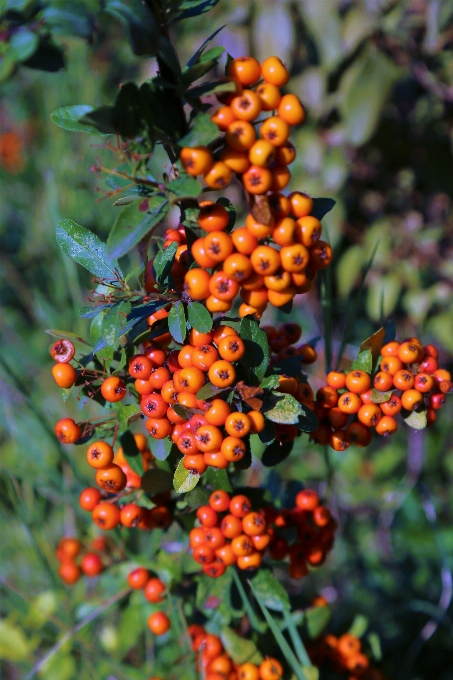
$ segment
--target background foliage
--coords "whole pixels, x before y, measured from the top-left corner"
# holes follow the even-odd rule
[[[1,194],[0,233],[1,360],[0,465],[2,541],[1,570],[0,674],[7,679],[22,678],[62,635],[124,588],[124,572],[113,568],[92,585],[80,582],[70,592],[56,580],[55,544],[63,533],[94,537],[93,528],[77,509],[77,493],[88,482],[81,449],[64,456],[51,430],[63,412],[76,416],[76,402],[63,405],[51,378],[48,327],[87,334],[87,321],[78,318],[78,308],[86,302],[89,276],[61,253],[54,239],[55,225],[68,216],[105,238],[117,211],[99,189],[105,186],[90,168],[94,163],[113,169],[118,160],[103,144],[103,138],[65,132],[51,123],[51,111],[77,102],[98,106],[111,103],[125,79],[141,82],[156,71],[154,60],[135,56],[118,8],[122,2],[87,0],[69,3],[52,0],[42,6],[32,0],[5,0],[0,25],[0,151]],[[183,65],[215,27],[228,24],[213,44],[223,44],[233,56],[249,53],[260,59],[276,53],[292,68],[292,88],[308,106],[308,122],[293,140],[298,148],[291,188],[336,198],[338,204],[325,220],[336,257],[318,291],[304,297],[296,312],[306,338],[324,334],[322,299],[336,348],[346,332],[350,352],[386,318],[395,320],[399,336],[414,334],[441,346],[442,363],[451,369],[453,346],[453,170],[453,2],[449,0],[367,1],[327,0],[228,1],[218,3],[210,13],[175,24],[173,31]],[[332,601],[332,631],[343,632],[351,627],[362,635],[389,677],[453,679],[451,597],[453,560],[451,403],[429,432],[402,432],[365,450],[350,447],[346,453],[326,452],[307,441],[271,473],[258,462],[244,475],[244,484],[262,484],[280,498],[299,480],[318,488],[340,520],[339,538],[327,564],[305,584],[285,583],[291,593],[300,593],[301,609],[319,592]],[[82,678],[142,678],[158,671],[166,677],[192,678],[183,649],[169,644],[161,648],[155,668],[153,642],[145,631],[146,608],[133,596],[128,607],[114,603],[88,626],[73,635],[38,673],[43,680]],[[176,530],[164,538],[172,552],[161,568],[166,579],[178,581],[180,539]],[[144,556],[152,555],[160,539],[157,533],[140,548]],[[5,28],[12,18],[24,20],[13,41]],[[360,273],[375,248],[376,254],[364,284]],[[37,63],[55,65],[55,73],[34,69]],[[313,382],[321,384],[324,371],[322,360]],[[227,193],[236,203],[241,197],[234,187]],[[163,172],[158,152],[154,169]],[[267,311],[263,323],[275,322]]]

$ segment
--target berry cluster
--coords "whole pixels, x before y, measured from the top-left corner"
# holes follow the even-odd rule
[[[99,553],[104,553],[108,547],[104,538],[100,537],[93,539],[90,550],[84,550],[82,543],[76,538],[70,537],[63,537],[59,542],[55,553],[60,565],[58,570],[58,574],[63,581],[68,585],[72,585],[78,581],[82,574],[88,577],[97,577],[104,569],[105,565]]]
[[[55,362],[52,368],[52,375],[57,385],[62,388],[67,388],[71,387],[75,384],[77,377],[77,372],[73,365],[70,363],[73,359],[75,354],[75,348],[72,342],[66,339],[60,339],[53,344],[50,351],[51,355]]]
[[[221,576],[228,566],[234,565],[243,570],[253,570],[259,568],[267,548],[272,559],[282,560],[289,556],[289,574],[294,578],[302,578],[308,574],[307,564],[314,567],[323,563],[334,542],[334,533],[337,526],[328,509],[320,504],[318,495],[314,491],[304,490],[297,494],[295,508],[288,510],[277,510],[270,504],[254,512],[249,498],[243,494],[232,496],[222,490],[217,490],[211,494],[208,505],[204,505],[198,508],[196,515],[200,525],[190,530],[189,539],[193,557],[201,566],[206,574],[214,578]],[[289,545],[296,528],[296,540]]]
[[[370,666],[370,662],[367,656],[363,653],[361,641],[358,637],[350,633],[346,633],[338,637],[331,634],[325,635],[318,639],[312,647],[308,649],[313,664],[318,667],[328,669],[337,674],[346,675],[348,680],[386,680],[382,672]]]
[[[426,422],[428,426],[433,424],[436,418],[436,411],[442,408],[446,401],[445,394],[452,390],[451,376],[448,371],[438,368],[438,351],[433,345],[423,346],[417,338],[410,338],[402,342],[392,341],[382,346],[379,369],[373,377],[363,370],[353,369],[347,374],[341,371],[331,371],[327,376],[327,385],[316,391],[315,410],[320,426],[311,436],[320,444],[329,444],[334,450],[341,451],[347,449],[351,443],[363,447],[371,443],[372,429],[384,437],[393,434],[398,428],[396,417],[400,412],[407,413],[426,410]]]
[[[166,506],[169,499],[168,494],[160,494],[153,497],[157,505],[151,509],[146,508],[132,502],[119,506],[122,498],[120,492],[125,489],[129,492],[139,488],[141,484],[141,477],[131,469],[125,458],[121,447],[114,453],[113,446],[100,439],[89,446],[86,455],[88,463],[96,470],[96,482],[101,489],[109,495],[104,500],[100,490],[94,487],[85,488],[80,494],[79,501],[81,508],[92,513],[92,518],[96,525],[102,529],[111,530],[120,524],[129,528],[135,527],[145,530],[168,527],[172,520],[172,515]],[[147,438],[142,434],[135,434],[134,439],[143,463],[144,471],[148,470],[154,459],[147,446]]]
[[[149,571],[141,566],[128,573],[127,582],[130,588],[134,590],[142,590],[147,601],[153,604],[159,604],[164,601],[166,593],[166,587],[164,582],[156,577],[151,577]],[[171,626],[170,619],[164,611],[158,610],[151,613],[147,620],[148,627],[154,635],[158,636],[166,634]]]
[[[275,364],[280,361],[295,356],[300,357],[300,363],[307,365],[314,363],[317,358],[317,353],[313,346],[308,343],[304,343],[297,347],[293,346],[298,342],[302,335],[302,330],[299,324],[295,323],[285,323],[277,329],[272,326],[261,326],[262,330],[266,333],[271,353],[270,362],[271,365]]]
[[[241,664],[236,664],[223,647],[221,639],[216,635],[207,633],[203,626],[197,624],[193,624],[188,627],[192,642],[192,648],[196,655],[196,665],[197,671],[202,671],[202,677],[206,680],[281,680],[283,673],[283,668],[279,661],[268,656],[258,665],[248,662]]]

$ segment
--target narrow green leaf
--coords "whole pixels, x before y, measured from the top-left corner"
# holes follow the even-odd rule
[[[98,278],[103,279],[110,282],[117,281],[119,277],[123,277],[117,261],[109,257],[106,251],[106,246],[94,233],[70,220],[63,220],[57,227],[56,233],[57,241],[64,253],[83,266]]]
[[[94,128],[99,133],[107,135],[117,133],[113,120],[114,108],[111,106],[102,106],[88,112],[81,116],[79,120],[80,124],[86,125],[92,129]]]
[[[192,490],[198,483],[200,479],[200,474],[193,474],[184,468],[183,461],[183,457],[179,463],[175,471],[173,481],[173,487],[177,493],[185,493]]]
[[[242,318],[240,329],[240,335],[246,347],[246,351],[242,361],[248,367],[255,368],[254,372],[259,381],[264,377],[268,367],[269,361],[269,348],[266,333],[259,327],[258,323],[249,317]]]
[[[51,113],[51,119],[54,124],[66,130],[73,131],[79,131],[91,134],[102,135],[109,134],[100,131],[95,127],[80,122],[80,118],[94,110],[93,106],[85,105],[75,105],[60,108]]]
[[[311,667],[312,665],[306,649],[300,636],[290,610],[285,608],[283,613],[285,624],[291,638],[291,640],[301,665]]]
[[[107,249],[108,255],[112,258],[118,258],[123,256],[141,241],[146,236],[163,220],[167,213],[169,208],[169,203],[167,198],[160,194],[147,198],[138,198],[124,207],[122,209],[117,216],[107,240]]]
[[[173,263],[176,252],[179,246],[178,242],[173,242],[165,249],[159,251],[154,259],[154,263],[153,264],[155,276],[158,283],[164,281]]]
[[[178,7],[179,13],[174,20],[175,22],[185,19],[197,16],[208,11],[217,4],[220,0],[185,0],[184,2],[180,3]]]
[[[236,634],[228,626],[222,626],[220,638],[221,637],[222,643],[227,653],[236,664],[252,663],[258,665],[262,662],[263,658],[253,641],[245,639],[245,638]]]
[[[213,397],[217,397],[221,393],[229,392],[232,390],[229,388],[225,389],[216,387],[209,383],[205,384],[196,394],[196,398],[200,400],[207,400]]]
[[[185,311],[183,303],[178,300],[171,308],[168,318],[168,324],[169,330],[174,340],[179,344],[183,344],[186,336],[187,331]]]
[[[201,333],[208,333],[212,327],[212,317],[208,310],[200,302],[192,302],[188,307],[188,320],[190,325],[196,330]]]
[[[231,493],[233,490],[228,474],[227,470],[223,469],[224,470],[213,468],[214,467],[209,467],[203,475],[203,482],[214,490],[220,489]]]

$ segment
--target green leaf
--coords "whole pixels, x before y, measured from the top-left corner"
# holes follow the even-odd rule
[[[245,345],[246,350],[242,361],[245,366],[255,369],[254,372],[259,381],[264,377],[268,367],[269,361],[269,348],[266,333],[259,327],[258,323],[249,317],[245,317],[241,321],[239,334]]]
[[[220,393],[231,392],[231,388],[218,388],[214,386],[210,383],[205,384],[196,394],[196,398],[200,400],[205,400],[209,399],[213,397],[217,397]]]
[[[159,440],[154,440],[151,446],[151,451],[155,458],[161,461],[165,460],[170,454],[173,446],[173,442],[167,437]]]
[[[186,0],[179,4],[178,8],[179,12],[172,22],[182,21],[181,20],[197,16],[208,11],[214,7],[220,0]]]
[[[117,131],[114,124],[113,119],[114,108],[111,106],[103,106],[91,110],[80,117],[79,123],[87,126],[98,131],[98,133],[107,135],[112,134],[116,134]]]
[[[188,134],[183,137],[179,142],[180,147],[191,147],[201,145],[206,146],[215,140],[219,137],[219,131],[216,124],[213,122],[208,114],[202,112],[197,114],[192,127]]]
[[[278,388],[279,386],[279,376],[277,375],[272,375],[263,379],[261,383],[260,382],[260,387],[263,389],[269,389],[274,390]]]
[[[128,425],[131,420],[137,415],[142,413],[141,409],[139,404],[124,405],[120,403],[116,408],[117,412],[117,417],[119,425],[119,433],[120,435],[128,429]]]
[[[311,607],[306,610],[304,614],[304,621],[305,627],[310,638],[315,639],[325,630],[331,618],[331,609],[327,606],[320,607]]]
[[[155,55],[160,43],[159,26],[157,20],[153,13],[139,0],[107,0],[104,6],[104,10],[124,23],[128,26],[130,40],[134,54],[138,56],[151,56]]]
[[[215,30],[203,43],[200,47],[194,54],[188,62],[186,67],[190,67],[197,63],[198,63],[204,52],[207,46],[217,35],[221,31],[225,28],[226,25],[223,25]]]
[[[391,397],[393,393],[393,391],[382,392],[374,388],[371,391],[371,401],[378,404],[388,402]]]
[[[172,473],[157,467],[148,470],[142,474],[141,488],[147,493],[154,494],[160,493],[168,491],[172,488]]]
[[[206,54],[206,58],[202,58],[198,63],[190,67],[187,67],[182,71],[181,78],[183,85],[187,86],[205,75],[217,66],[219,58],[224,51],[224,47],[218,47],[208,51]]]
[[[147,198],[137,199],[125,206],[118,214],[107,239],[107,251],[110,257],[115,258],[121,257],[131,250],[135,246],[153,230],[155,226],[163,220],[167,213],[170,206],[167,198],[160,194]]]
[[[101,336],[108,347],[115,349],[117,345],[120,336],[127,323],[127,316],[131,309],[131,305],[129,301],[124,301],[105,311],[101,318]]]
[[[288,593],[281,583],[277,580],[269,570],[261,569],[255,577],[251,580],[251,584],[256,597],[257,593],[261,598],[264,605],[270,610],[282,612],[291,609]]]
[[[165,249],[159,251],[154,259],[153,266],[156,280],[159,284],[164,281],[170,270],[174,260],[176,252],[179,246],[178,242],[173,242]]]
[[[359,352],[357,359],[352,362],[351,367],[351,371],[356,370],[360,370],[364,371],[369,374],[371,374],[373,369],[373,364],[372,353],[371,349],[366,349]]]
[[[143,104],[147,109],[155,127],[159,129],[173,141],[177,141],[186,129],[186,122],[183,109],[179,105],[178,99],[175,95],[174,91],[166,87],[154,78],[143,84],[140,88],[140,92]]]
[[[314,412],[307,406],[301,404],[304,414],[300,416],[298,420],[295,424],[298,429],[304,432],[312,432],[316,430],[319,426],[319,422]]]
[[[235,663],[238,664],[252,663],[258,665],[262,662],[263,658],[252,641],[236,634],[228,626],[223,626],[220,635],[225,650]]]
[[[130,430],[127,430],[120,435],[120,442],[123,449],[123,453],[126,460],[131,469],[140,476],[144,473],[142,457],[139,452],[133,435]]]
[[[168,318],[168,322],[169,330],[175,342],[183,345],[187,331],[185,311],[183,303],[179,301],[171,306]]]
[[[284,394],[273,391],[272,394],[274,398],[271,402],[272,406],[266,410],[262,409],[265,417],[273,422],[283,424],[297,424],[301,415],[306,415],[302,406],[291,394]]]
[[[233,488],[230,481],[227,470],[223,469],[224,470],[213,468],[214,467],[209,467],[203,475],[203,482],[214,490],[220,489],[229,492],[229,493],[233,491]]]
[[[417,411],[407,411],[403,409],[401,413],[403,417],[405,424],[416,430],[421,430],[427,427],[427,410],[425,406]]]
[[[42,12],[41,16],[45,23],[51,30],[53,35],[76,36],[89,40],[93,36],[94,22],[94,16],[82,2],[73,2],[69,3],[65,0],[53,0],[52,5],[47,5]]]
[[[173,481],[173,487],[177,493],[185,493],[192,490],[198,483],[200,479],[200,474],[193,474],[184,468],[183,461],[184,459],[182,458],[179,463],[175,471]]]
[[[116,131],[123,137],[130,139],[137,137],[145,128],[151,133],[152,125],[151,112],[142,103],[140,91],[137,85],[131,81],[122,85],[116,98],[113,111],[113,123]]]
[[[195,178],[188,175],[183,175],[178,178],[166,184],[166,189],[179,198],[191,197],[196,198],[202,193],[202,186]]]
[[[375,333],[364,341],[362,343],[359,348],[359,352],[366,350],[371,350],[372,358],[372,371],[375,367],[376,366],[380,356],[380,352],[383,345],[386,332],[384,326]]]
[[[39,41],[38,35],[24,27],[21,27],[20,29],[11,35],[8,45],[10,51],[12,51],[12,55],[15,61],[19,61],[23,62],[29,59],[34,54],[38,47]]]
[[[336,203],[336,201],[330,198],[313,198],[313,206],[310,214],[320,220],[329,212],[332,210]]]
[[[208,333],[212,327],[212,317],[211,315],[204,305],[198,302],[192,302],[188,307],[188,320],[190,325],[196,330],[201,333]]]
[[[289,456],[294,446],[294,441],[286,442],[282,442],[275,440],[267,446],[262,455],[261,462],[266,467],[273,467],[279,464]]]
[[[96,277],[111,282],[117,281],[122,274],[117,261],[109,257],[106,251],[106,246],[94,233],[70,220],[62,220],[57,227],[56,234],[57,241],[64,253],[83,266]]]

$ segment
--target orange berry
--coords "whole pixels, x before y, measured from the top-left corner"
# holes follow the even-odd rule
[[[297,273],[302,272],[307,267],[309,260],[309,253],[306,247],[301,244],[296,244],[282,247],[280,253],[282,267],[287,271]]]
[[[267,140],[277,147],[284,145],[287,142],[290,132],[288,123],[279,116],[271,116],[263,122],[260,128],[260,133],[262,138]]]
[[[101,386],[101,393],[105,400],[109,402],[117,402],[122,400],[126,395],[126,388],[124,382],[119,377],[111,376],[104,380]]]
[[[290,77],[289,73],[287,69],[279,58],[275,56],[271,56],[263,61],[261,68],[261,74],[265,81],[277,87],[283,87],[288,81]]]
[[[270,207],[273,217],[277,220],[286,217],[290,214],[291,204],[289,198],[280,193],[271,193],[268,198]],[[277,151],[278,154],[278,148]]]
[[[234,383],[236,376],[236,370],[229,361],[223,360],[219,360],[210,367],[208,374],[209,379],[212,384],[217,387],[228,387]]]
[[[345,385],[347,390],[356,394],[361,394],[365,392],[370,388],[371,384],[371,379],[369,375],[365,371],[356,369],[348,373],[345,380]]]
[[[226,131],[229,125],[235,121],[236,117],[232,110],[230,106],[222,106],[217,112],[212,115],[211,119],[218,127],[222,131]]]
[[[267,225],[261,223],[255,220],[253,216],[249,214],[246,219],[246,227],[252,235],[259,239],[265,238],[271,235],[273,230],[274,224],[273,220]]]
[[[228,146],[238,151],[245,151],[251,148],[255,141],[256,137],[256,133],[254,127],[249,122],[241,120],[234,121],[226,128],[225,141]]]
[[[198,146],[194,147],[185,147],[181,150],[180,157],[184,169],[189,175],[196,176],[202,174],[204,174],[209,171],[213,164],[212,154],[208,148],[204,146]]]
[[[270,83],[262,83],[256,88],[256,93],[259,97],[261,101],[262,111],[270,111],[276,109],[281,100],[281,94],[278,88],[274,85]]]
[[[310,264],[314,269],[318,270],[326,268],[330,263],[332,259],[333,255],[331,246],[326,242],[322,240],[318,240],[315,245],[311,248],[310,253]]]
[[[206,201],[200,204],[200,209],[197,220],[200,227],[207,232],[220,231],[226,228],[229,222],[229,216],[228,212],[223,205],[209,201]]]
[[[221,399],[214,399],[209,405],[208,409],[205,413],[206,420],[211,424],[219,427],[223,426],[227,418],[230,413],[230,407],[227,402]]]
[[[235,437],[242,438],[248,435],[250,431],[251,427],[251,421],[247,414],[239,412],[233,412],[228,415],[225,422],[224,426],[226,431],[228,435]]]
[[[306,247],[309,248],[313,247],[319,240],[322,232],[322,224],[317,218],[307,215],[298,219],[296,223],[296,227],[295,231],[297,240]]]
[[[286,144],[276,149],[276,164],[280,166],[290,165],[294,161],[296,157],[296,150],[294,146],[291,142],[287,142]]]
[[[258,246],[251,256],[251,263],[254,270],[257,274],[264,276],[272,275],[280,268],[281,262],[279,252],[269,246],[264,245]]]
[[[207,235],[204,239],[204,243],[206,254],[217,263],[223,262],[228,256],[232,254],[234,247],[230,235],[222,231],[215,231],[207,234]]]
[[[170,628],[170,621],[168,617],[163,611],[158,611],[151,614],[148,618],[147,623],[149,628],[154,635],[159,636],[165,634]]]
[[[271,188],[273,175],[267,168],[251,165],[249,169],[242,176],[242,181],[246,190],[250,193],[255,194],[264,194]]]
[[[210,277],[209,288],[210,293],[218,299],[224,301],[230,301],[237,296],[239,289],[239,285],[235,279],[229,278],[224,271],[217,271]]]
[[[291,179],[291,173],[286,165],[278,165],[272,169],[272,181],[271,190],[274,192],[278,192],[284,189],[289,183]]]
[[[108,466],[113,462],[114,454],[113,448],[105,441],[98,441],[92,444],[91,444],[87,451],[86,455],[87,461],[92,468],[101,469]]]
[[[95,524],[100,528],[104,530],[110,530],[116,527],[120,522],[120,509],[115,505],[108,502],[100,502],[94,509],[92,513],[92,518]]]
[[[416,410],[423,404],[424,399],[422,393],[415,389],[410,389],[402,393],[401,399],[402,407],[407,410],[411,411]]]
[[[220,160],[224,162],[226,166],[230,168],[231,171],[235,173],[242,174],[247,171],[250,166],[250,162],[248,156],[246,152],[227,147],[223,151],[220,156]]]
[[[375,428],[377,433],[384,436],[387,436],[395,433],[398,427],[397,422],[393,416],[384,415],[379,422]]]
[[[209,295],[210,274],[206,270],[199,268],[194,268],[187,272],[184,278],[184,287],[189,296],[194,300],[205,300]]]
[[[112,464],[97,470],[95,479],[97,484],[104,489],[111,492],[116,492],[120,491],[126,487],[127,481],[126,476],[122,470],[118,465],[112,463]]]
[[[275,161],[276,155],[276,147],[267,140],[260,139],[255,142],[248,152],[248,156],[250,163],[256,166],[267,168]]]
[[[235,58],[228,64],[228,75],[235,78],[243,85],[252,85],[261,77],[261,68],[259,62],[252,57],[245,56],[243,57]]]
[[[285,94],[282,98],[278,106],[278,116],[292,126],[300,125],[305,119],[305,110],[299,98],[293,94]]]
[[[205,248],[203,236],[195,240],[191,247],[191,253],[196,262],[204,269],[209,269],[215,267],[216,261],[207,255]]]
[[[241,94],[233,99],[230,104],[232,110],[237,119],[242,120],[251,121],[258,117],[261,111],[261,99],[256,93],[250,90],[244,90]]]
[[[52,368],[52,375],[55,382],[60,388],[70,388],[75,382],[77,378],[77,372],[71,364],[67,363],[56,363]]]
[[[231,181],[232,177],[232,173],[229,167],[223,161],[216,161],[209,170],[204,175],[204,181],[209,188],[220,190],[227,186]]]
[[[250,434],[256,434],[260,432],[264,429],[265,425],[265,420],[263,414],[259,411],[252,410],[247,414],[250,420],[251,424],[250,430]]]

